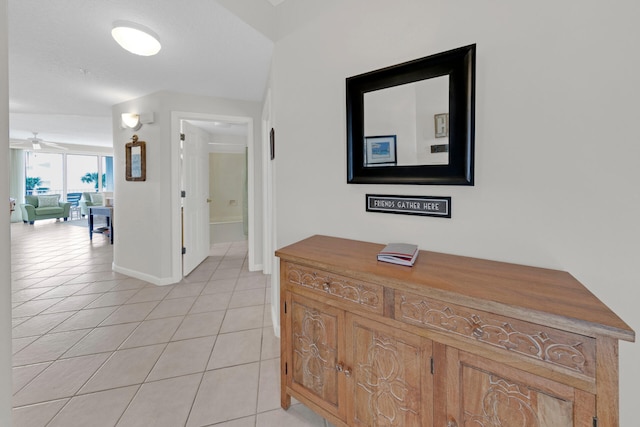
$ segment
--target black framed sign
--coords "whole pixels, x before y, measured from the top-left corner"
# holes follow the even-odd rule
[[[270,160],[274,160],[275,158],[275,129],[273,128],[271,128],[270,133]]]
[[[414,215],[451,218],[451,197],[415,196],[380,195],[366,194],[366,211],[371,212],[391,213],[395,214]]]

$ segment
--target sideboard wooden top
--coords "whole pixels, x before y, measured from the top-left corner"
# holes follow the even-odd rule
[[[481,310],[487,310],[527,321],[532,321],[589,336],[605,336],[628,341],[635,341],[635,333],[629,326],[568,272],[426,251],[421,251],[413,268],[376,261],[376,254],[385,245],[333,237],[316,235],[278,250],[275,254],[283,260],[300,263],[321,269],[329,269],[337,273],[391,287],[409,289],[450,303],[463,301],[465,305]]]

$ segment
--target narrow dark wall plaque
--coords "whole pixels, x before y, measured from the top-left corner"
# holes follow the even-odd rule
[[[270,135],[270,159],[273,160],[275,159],[275,132],[274,128],[271,128]]]
[[[413,215],[429,216],[451,218],[451,197],[413,196],[376,195],[366,194],[366,210],[370,212],[376,212]]]

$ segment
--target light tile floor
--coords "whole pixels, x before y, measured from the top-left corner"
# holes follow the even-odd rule
[[[270,281],[268,276],[247,271],[247,242],[214,245],[208,258],[179,284],[159,287],[112,271],[113,248],[106,236],[96,235],[90,242],[86,227],[50,220],[30,224],[12,224],[12,286],[14,427],[133,426],[233,426],[237,427],[298,426],[328,426],[332,425],[297,402],[287,412],[279,409],[279,341],[273,334],[270,312]]]

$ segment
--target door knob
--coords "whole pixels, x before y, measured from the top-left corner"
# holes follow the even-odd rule
[[[209,198],[207,198],[206,201],[207,203],[211,203],[212,200]]]

